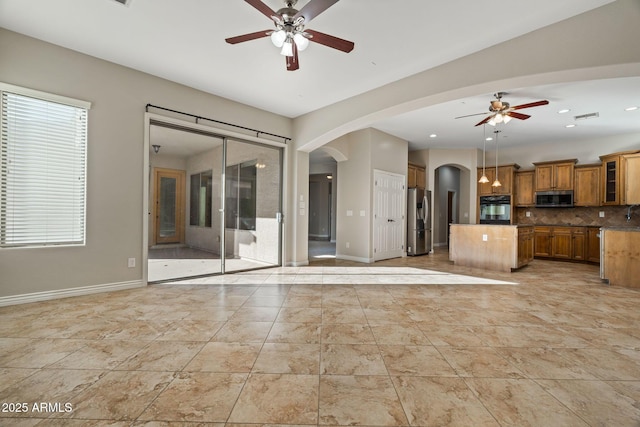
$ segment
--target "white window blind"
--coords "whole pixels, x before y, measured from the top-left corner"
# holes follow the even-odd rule
[[[88,112],[86,108],[3,90],[1,94],[1,130],[0,221],[0,247],[61,245],[80,245],[85,243],[85,211],[87,128]]]

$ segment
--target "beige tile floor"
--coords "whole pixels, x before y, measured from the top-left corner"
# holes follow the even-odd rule
[[[0,425],[17,426],[129,426],[202,425],[223,426],[304,425],[348,426],[640,426],[640,291],[606,286],[599,281],[597,266],[537,260],[515,273],[491,273],[452,266],[441,251],[433,255],[388,261],[367,265],[329,260],[300,268],[282,268],[18,306],[0,308]]]

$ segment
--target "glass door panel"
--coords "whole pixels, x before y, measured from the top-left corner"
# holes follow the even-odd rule
[[[156,178],[152,182],[151,194],[158,194],[153,205],[157,210],[150,218],[149,230],[158,230],[150,239],[150,245],[148,253],[148,281],[157,282],[218,274],[222,273],[222,262],[221,243],[223,238],[221,209],[223,162],[223,139],[212,135],[158,125],[152,125],[150,132],[150,143],[161,146],[157,152],[150,148],[149,156],[150,164]],[[162,173],[158,178],[158,171],[165,171],[169,166],[181,174],[180,183],[172,175],[166,176]]]
[[[155,173],[156,177],[155,181],[156,185],[155,205],[156,209],[155,220],[155,238],[156,242],[161,244],[172,243],[181,243],[183,236],[182,212],[183,212],[182,202],[184,195],[184,171],[167,169],[156,169]]]
[[[281,265],[281,212],[282,148],[229,140],[227,144],[225,171],[225,253],[224,270],[228,272]]]
[[[159,237],[169,239],[177,237],[177,218],[176,211],[177,207],[176,192],[177,190],[176,179],[167,177],[161,177],[160,182],[159,215]]]

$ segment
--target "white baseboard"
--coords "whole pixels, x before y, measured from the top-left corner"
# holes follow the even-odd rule
[[[288,262],[286,265],[286,266],[291,267],[296,267],[305,266],[309,265],[309,260],[307,259],[308,260],[300,261],[295,262],[297,261]]]
[[[5,306],[22,304],[50,300],[76,296],[129,289],[141,287],[145,287],[147,284],[139,280],[137,281],[132,281],[97,285],[40,292],[25,294],[0,297],[0,307]]]
[[[373,263],[376,261],[372,258],[367,258],[350,256],[348,255],[336,254],[336,258],[351,261],[365,263]]]

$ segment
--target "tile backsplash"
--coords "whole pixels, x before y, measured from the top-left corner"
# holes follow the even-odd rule
[[[626,217],[628,206],[575,207],[573,208],[540,208],[528,207],[516,208],[515,219],[515,224],[530,225],[561,225],[584,226],[617,227],[640,227],[640,205],[633,207],[631,211],[631,220],[627,222]],[[600,217],[600,212],[604,212],[604,217]],[[525,215],[530,211],[530,216]]]

